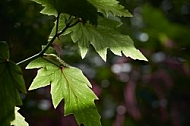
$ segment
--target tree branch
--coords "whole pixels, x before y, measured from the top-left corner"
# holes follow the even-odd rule
[[[58,33],[58,29],[59,23],[60,13],[58,13],[58,15],[56,19],[57,19],[56,22],[56,32],[52,39],[48,42],[44,49],[43,49],[38,53],[21,61],[16,64],[18,65],[23,64],[23,63],[31,61],[43,55],[50,46],[54,41],[55,39],[65,32],[68,28],[72,27],[78,23],[78,21],[73,24],[71,24],[74,18],[72,17],[74,16],[70,16],[68,20],[66,22],[66,26],[61,30],[62,31]]]
[[[55,34],[59,33],[58,32],[59,23],[60,13],[58,13],[58,15],[56,19],[56,33]]]

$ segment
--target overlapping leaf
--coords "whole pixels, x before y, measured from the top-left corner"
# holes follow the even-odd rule
[[[20,67],[15,64],[14,62],[10,61],[9,56],[9,52],[7,44],[4,42],[0,42],[0,88],[0,100],[2,103],[1,102],[0,113],[0,125],[11,125],[9,124],[14,118],[14,109],[16,105],[21,105],[22,103],[21,99],[20,98],[19,91],[26,93],[26,89],[25,86],[24,81]]]
[[[57,0],[53,1],[54,0],[31,0],[39,4],[43,4],[41,5],[45,7],[44,8],[41,12],[41,13],[49,15],[57,15],[58,13],[57,8],[56,10],[55,4]]]
[[[44,8],[41,12],[41,13],[49,15],[53,15],[57,16],[58,13],[66,13],[70,15],[82,18],[84,24],[85,23],[89,20],[93,25],[96,25],[97,23],[97,11],[96,7],[95,7],[90,3],[86,0],[34,0],[32,1],[36,2],[43,5],[41,6],[44,6]]]
[[[88,23],[84,25],[81,23],[79,23],[73,27],[69,28],[63,35],[65,35],[71,33],[71,37],[74,42],[78,42],[78,45],[80,49],[82,58],[84,58],[89,48],[90,44],[92,44],[97,52],[103,59],[105,61],[106,61],[107,51],[107,49],[109,49],[115,54],[121,56],[123,52],[123,54],[128,57],[132,57],[130,58],[135,59],[143,60],[147,61],[147,60],[140,51],[135,48],[134,43],[131,38],[127,35],[124,35],[118,32],[116,28],[120,26],[122,23],[118,21],[113,20],[99,17],[97,26],[93,26],[89,24]],[[59,30],[61,30],[61,28],[65,27],[64,19],[65,19],[63,14],[60,18],[59,25]],[[50,35],[51,39],[55,33],[55,25]]]
[[[11,123],[12,126],[29,126],[29,125],[25,120],[25,118],[17,111],[21,108],[15,107],[15,121],[14,119]]]
[[[71,32],[71,37],[74,42],[78,42],[78,45],[81,51],[81,55],[83,59],[84,58],[88,50],[90,44],[92,44],[95,49],[102,58],[106,61],[107,50],[108,48],[115,54],[121,56],[122,54],[122,52],[125,56],[130,57],[134,59],[144,60],[147,61],[147,59],[143,56],[141,52],[134,47],[134,44],[132,40],[129,36],[121,34],[120,33],[116,31],[116,27],[121,24],[120,23],[116,21],[110,20],[104,18],[100,18],[98,24],[97,28],[93,26],[88,24],[84,25],[80,23],[73,27],[68,30]]]
[[[94,101],[97,97],[92,91],[89,87],[91,87],[91,85],[87,79],[78,68],[71,67],[68,65],[62,60],[56,56],[52,54],[48,54],[31,62],[26,68],[29,69],[39,68],[38,73],[36,77],[33,81],[29,89],[30,90],[36,89],[42,87],[44,87],[48,85],[51,85],[51,91],[52,99],[54,107],[57,107],[60,102],[64,99],[65,106],[64,109],[65,115],[71,114],[75,114],[74,115],[79,125],[83,123],[86,126],[90,126],[94,125],[96,126],[100,126],[100,117],[95,106]]]
[[[102,13],[107,16],[109,15],[109,13],[113,14],[115,16],[121,16],[128,17],[132,17],[132,15],[127,11],[129,10],[126,10],[122,5],[121,6],[117,0],[87,0],[96,7],[97,7],[98,11]]]

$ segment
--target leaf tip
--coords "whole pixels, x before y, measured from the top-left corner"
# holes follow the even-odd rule
[[[143,60],[147,62],[148,62],[148,60],[144,55],[144,59]]]
[[[35,89],[30,86],[28,90],[29,91],[33,90]]]

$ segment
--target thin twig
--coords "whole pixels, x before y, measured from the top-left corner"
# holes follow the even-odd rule
[[[54,41],[54,40],[62,34],[69,28],[77,24],[78,22],[73,23],[75,24],[71,24],[73,20],[73,16],[70,16],[66,23],[66,25],[62,30],[62,31],[58,33],[58,25],[60,24],[58,24],[60,16],[60,14],[58,14],[56,24],[56,32],[52,39],[49,41],[45,47],[46,48],[43,48],[40,52],[36,54],[21,61],[16,64],[18,65],[22,64],[28,61],[31,61],[43,55]]]
[[[58,13],[58,15],[56,19],[56,33],[55,34],[59,33],[58,32],[59,23],[60,13]]]

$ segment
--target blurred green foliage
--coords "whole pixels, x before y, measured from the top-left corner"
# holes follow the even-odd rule
[[[93,90],[98,96],[100,100],[96,101],[99,111],[102,116],[102,122],[103,126],[123,126],[127,125],[134,126],[183,126],[190,125],[190,84],[190,42],[190,2],[187,0],[178,0],[174,1],[164,0],[119,0],[134,16],[131,18],[123,18],[124,25],[119,29],[125,34],[129,34],[134,41],[137,48],[141,49],[144,55],[148,58],[149,62],[135,61],[125,57],[118,57],[109,52],[108,59],[106,63],[97,55],[92,47],[86,58],[82,60],[80,57],[78,48],[74,45],[68,37],[64,37],[65,43],[62,44],[63,48],[63,56],[66,61],[72,65],[80,68],[89,79],[93,86]],[[11,53],[11,58],[15,63],[36,53],[41,49],[41,45],[46,43],[49,34],[53,26],[54,18],[43,15],[39,13],[42,7],[30,1],[22,0],[0,0],[0,40],[9,42]],[[47,88],[31,91],[27,95],[21,94],[23,101],[23,105],[20,111],[30,125],[44,125],[48,126],[57,125],[64,125],[75,126],[76,123],[72,116],[67,117],[63,117],[63,105],[58,106],[56,110],[53,109],[49,93],[49,86]],[[26,64],[21,66],[23,69],[27,88],[36,74],[35,70],[24,70]],[[61,45],[53,45],[56,47]]]

